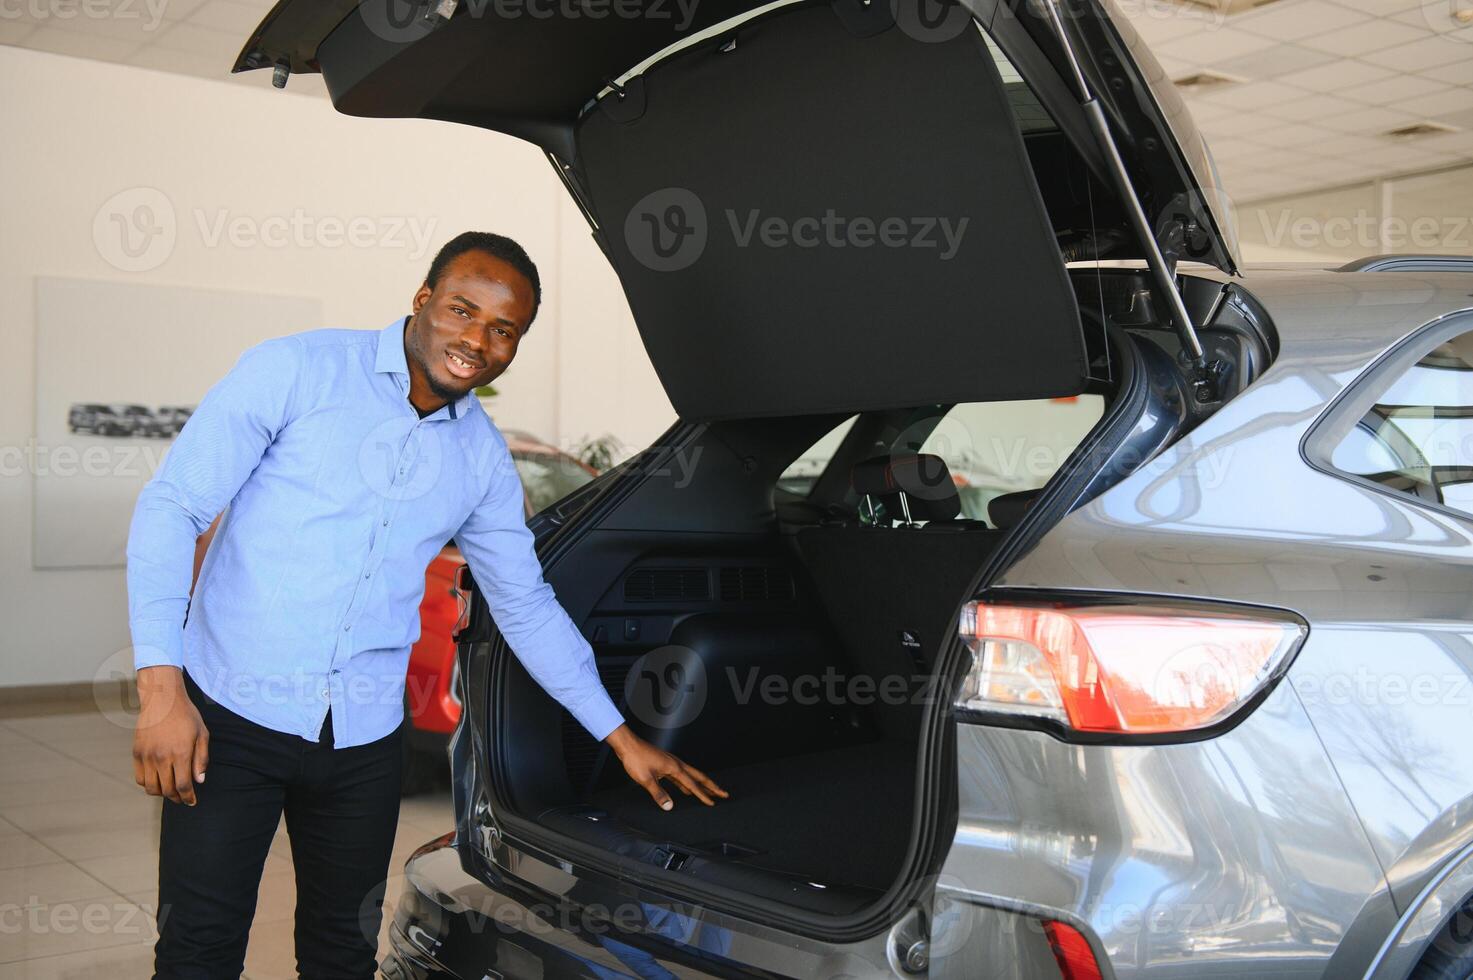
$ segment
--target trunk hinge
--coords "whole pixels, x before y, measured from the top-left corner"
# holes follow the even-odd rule
[[[1102,107],[1090,88],[1065,28],[1058,6],[1059,0],[1045,0],[1045,6],[1071,69],[1085,115],[1099,143],[1128,218],[1146,253],[1146,261],[1156,290],[1175,325],[1193,369],[1192,386],[1197,402],[1218,401],[1218,381],[1222,368],[1221,363],[1208,361],[1193,323],[1175,279],[1175,257],[1180,249],[1172,248],[1172,262],[1168,262],[1147,218],[1110,129]]]

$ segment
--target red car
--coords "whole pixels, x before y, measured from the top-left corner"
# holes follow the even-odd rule
[[[460,624],[464,607],[455,581],[463,560],[451,541],[427,568],[425,590],[420,609],[421,635],[411,651],[406,681],[405,708],[408,725],[405,738],[404,791],[407,795],[431,788],[448,769],[445,753],[446,741],[460,718],[461,708],[455,681],[456,664],[454,635]],[[572,456],[522,431],[502,430],[524,488],[525,512],[528,518],[592,480],[598,472]],[[194,569],[195,578],[218,523],[218,518],[197,541]]]
[[[448,769],[445,746],[462,713],[455,676],[457,667],[455,638],[465,607],[455,582],[463,560],[455,545],[449,542],[427,569],[425,590],[420,609],[421,635],[411,651],[406,682],[406,714],[409,725],[405,734],[404,791],[406,795],[430,789]],[[598,472],[572,456],[517,430],[502,430],[524,487],[526,517],[533,515],[592,480]]]

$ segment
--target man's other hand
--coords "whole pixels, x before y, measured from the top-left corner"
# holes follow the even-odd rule
[[[714,797],[726,798],[730,795],[701,771],[683,762],[675,756],[656,747],[633,733],[626,724],[620,726],[605,739],[619,758],[630,778],[646,790],[661,809],[668,810],[673,809],[673,802],[659,782],[667,778],[687,796],[694,796],[708,806],[714,805]]]
[[[203,783],[208,765],[209,732],[186,691],[181,670],[170,665],[143,668],[137,672],[140,705],[133,745],[133,764],[135,780],[148,794],[191,806],[196,803],[195,782]]]

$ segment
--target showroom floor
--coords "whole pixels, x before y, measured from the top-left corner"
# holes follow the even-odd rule
[[[0,932],[0,980],[54,978],[148,978],[152,965],[160,802],[147,796],[132,782],[131,729],[95,710],[37,705],[0,705]],[[295,893],[285,827],[279,829],[264,872],[246,964],[247,978],[295,977],[292,932]],[[417,846],[450,829],[448,793],[404,800],[394,854],[385,922],[398,892],[403,861]]]

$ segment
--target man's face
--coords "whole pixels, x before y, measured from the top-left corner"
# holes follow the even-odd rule
[[[406,333],[406,348],[412,380],[417,374],[436,399],[447,403],[499,377],[511,363],[534,311],[534,296],[529,280],[505,261],[476,250],[457,257],[448,264],[435,287],[422,286],[413,299],[413,312]]]

